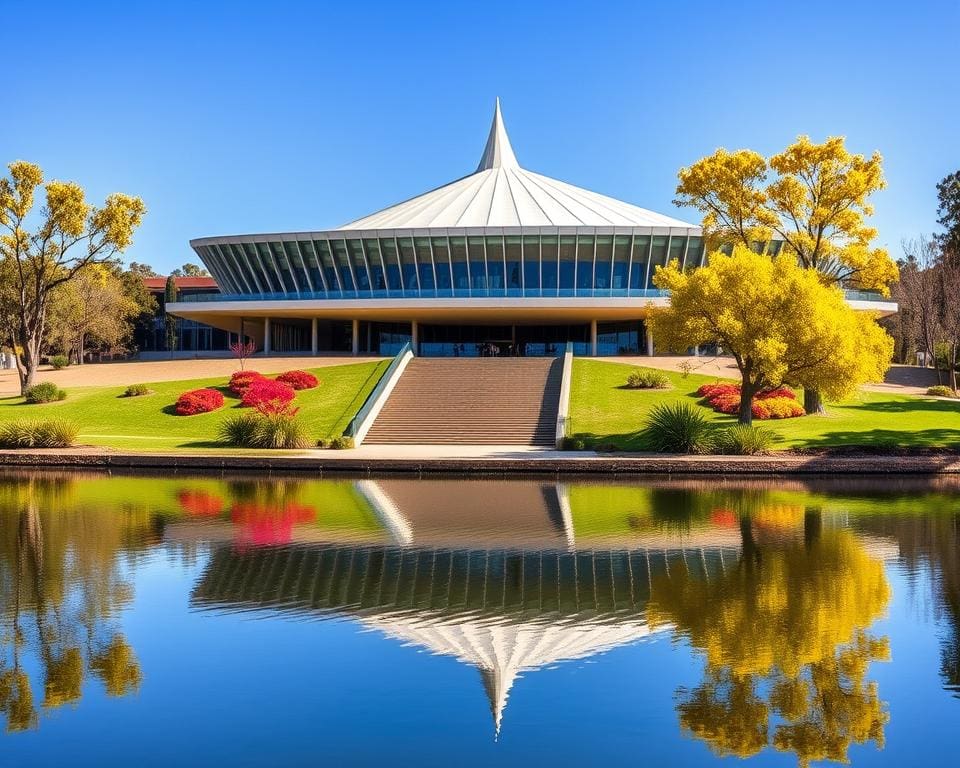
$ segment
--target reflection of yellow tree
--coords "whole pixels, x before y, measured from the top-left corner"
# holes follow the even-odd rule
[[[0,711],[5,712],[8,731],[34,727],[38,721],[34,693],[22,659],[25,653],[35,653],[44,672],[42,707],[49,710],[80,699],[85,678],[89,673],[102,681],[108,695],[123,695],[137,689],[141,673],[132,649],[108,620],[131,599],[131,587],[120,575],[118,555],[132,551],[151,537],[152,521],[148,513],[117,514],[111,509],[94,512],[70,509],[68,501],[72,480],[33,477],[23,480],[0,483],[0,602],[9,609],[11,632],[0,636]]]
[[[822,531],[815,513],[785,515],[803,521],[807,535],[765,546],[756,540],[750,518],[740,514],[745,548],[740,562],[718,578],[701,579],[682,569],[654,580],[650,614],[652,623],[671,624],[705,655],[706,673],[700,686],[679,692],[678,711],[683,727],[709,743],[718,754],[754,755],[770,743],[777,749],[795,753],[803,765],[814,759],[844,760],[850,744],[873,741],[881,746],[886,716],[875,685],[865,679],[869,662],[887,658],[887,642],[867,636],[865,629],[884,612],[890,593],[881,562],[869,557],[849,530]],[[785,520],[782,510],[767,517]]]

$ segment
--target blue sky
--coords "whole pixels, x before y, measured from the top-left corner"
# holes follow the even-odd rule
[[[960,3],[788,3],[665,2],[301,3],[44,3],[4,0],[0,13],[6,27],[23,32],[5,35],[4,117],[0,122],[0,160],[26,159],[42,164],[48,177],[78,180],[95,200],[118,190],[143,196],[150,212],[126,257],[164,270],[196,258],[187,244],[195,236],[330,228],[473,171],[482,151],[495,99],[499,94],[515,151],[526,168],[671,215],[677,169],[722,146],[774,153],[803,132],[817,139],[842,133],[853,151],[883,153],[889,187],[875,199],[879,241],[897,255],[901,238],[935,230],[936,181],[960,167],[960,62],[955,55]],[[696,213],[686,209],[678,217],[697,222]]]

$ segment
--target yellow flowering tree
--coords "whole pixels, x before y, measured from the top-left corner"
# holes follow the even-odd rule
[[[9,177],[0,178],[0,273],[4,282],[0,296],[0,322],[3,341],[15,351],[22,392],[32,385],[46,338],[48,310],[53,292],[93,265],[111,262],[129,246],[146,210],[141,198],[112,193],[99,208],[87,203],[83,189],[74,182],[50,181],[45,184],[40,166],[18,160],[9,165]],[[38,190],[43,185],[44,205],[38,212],[34,210]]]
[[[736,244],[731,254],[714,251],[705,267],[683,273],[676,262],[657,269],[653,279],[655,286],[671,291],[670,307],[652,313],[652,329],[659,346],[678,350],[691,345],[718,342],[733,356],[741,376],[740,423],[752,423],[751,405],[756,392],[785,383],[821,392],[835,400],[849,395],[865,382],[882,380],[892,355],[893,341],[870,315],[853,311],[837,287],[824,284],[812,270],[805,269],[791,256],[781,255],[771,258]]]
[[[767,159],[752,150],[719,150],[680,171],[675,204],[697,208],[704,214],[703,226],[709,249],[737,244],[753,247],[769,243],[771,239],[782,240],[784,252],[791,254],[806,268],[815,270],[826,283],[877,291],[889,296],[889,286],[898,279],[898,268],[885,249],[872,246],[878,232],[865,222],[874,213],[868,199],[884,187],[881,156],[875,152],[870,158],[847,151],[843,137],[831,137],[819,144],[802,135],[782,152]],[[805,392],[805,406],[808,412],[822,411],[821,393],[814,388]]]

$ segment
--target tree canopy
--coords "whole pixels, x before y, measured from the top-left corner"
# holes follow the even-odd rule
[[[853,311],[838,288],[824,284],[812,270],[805,269],[791,256],[784,254],[771,258],[737,244],[730,255],[714,251],[704,267],[683,273],[676,262],[657,268],[653,281],[657,287],[671,291],[670,306],[652,313],[651,325],[659,346],[676,350],[699,344],[720,343],[734,358],[741,375],[740,422],[751,423],[751,401],[756,392],[785,383],[817,390],[836,400],[852,394],[865,381],[881,381],[892,357],[893,341],[869,314]]]

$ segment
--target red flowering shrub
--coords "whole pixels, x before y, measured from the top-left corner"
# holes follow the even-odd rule
[[[787,387],[781,386],[776,388],[762,391],[755,394],[751,407],[752,417],[760,420],[798,417],[805,415],[804,409],[796,399],[795,393]],[[729,383],[704,384],[696,391],[715,411],[730,415],[739,414],[741,385]]]
[[[246,391],[254,382],[265,380],[264,376],[258,372],[254,371],[236,371],[231,377],[228,385],[230,389],[235,395],[242,396]]]
[[[218,409],[224,405],[224,398],[222,393],[213,389],[199,389],[186,392],[180,395],[175,406],[176,415],[184,416],[210,412]]]
[[[272,545],[288,543],[291,539],[294,524],[313,522],[316,518],[316,511],[313,507],[292,503],[277,505],[258,504],[254,502],[235,503],[231,509],[231,518],[236,528],[235,534],[237,543],[241,545]]]
[[[267,408],[269,412],[280,411],[294,399],[296,392],[286,383],[264,378],[251,382],[242,395],[241,404],[246,407]]]
[[[301,390],[314,388],[319,385],[319,380],[311,373],[301,370],[292,370],[279,374],[275,380],[286,384],[295,390]]]
[[[178,501],[182,509],[190,515],[201,516],[216,516],[224,509],[224,501],[218,496],[203,490],[182,489],[177,494]]]

